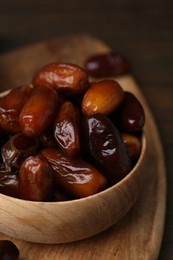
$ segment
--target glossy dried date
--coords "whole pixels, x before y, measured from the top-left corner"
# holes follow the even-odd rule
[[[137,98],[131,93],[126,91],[125,94],[124,100],[123,101],[119,107],[115,112],[116,113],[112,113],[111,117],[112,121],[114,121],[115,124],[121,131],[129,133],[133,133],[141,131],[144,125],[145,121],[145,115],[144,110],[141,104]]]
[[[0,99],[0,125],[4,130],[9,132],[12,133],[16,133],[20,131],[19,119],[19,115],[31,91],[31,87],[27,86],[20,86],[20,87],[13,89],[6,95]]]
[[[19,197],[18,190],[18,178],[17,174],[15,174],[5,171],[7,172],[2,173],[1,171],[0,174],[0,193],[13,197],[17,198]]]
[[[78,65],[66,63],[53,63],[45,66],[38,71],[33,78],[32,82],[34,86],[38,86],[43,85],[52,88],[56,89],[59,92],[69,95],[75,96],[81,94],[85,91],[88,86],[88,77],[86,72],[80,67]]]
[[[124,92],[120,85],[114,80],[110,80],[106,80],[98,81],[91,84],[89,88],[86,92],[83,98],[82,103],[82,110],[84,115],[90,115],[98,113],[101,113],[106,115],[114,111],[121,103],[124,97]]]
[[[57,187],[62,190],[66,193],[75,198],[80,198],[89,196],[94,194],[106,188],[107,184],[106,178],[101,174],[92,166],[86,162],[81,159],[77,158],[73,158],[67,157],[60,149],[50,148],[42,150],[41,154],[49,161],[52,166],[54,170],[54,174],[55,180]]]
[[[126,176],[129,171],[131,166],[130,161],[125,146],[121,137],[118,131],[109,119],[105,115],[101,114],[96,114],[91,116],[84,119],[84,124],[83,131],[85,139],[85,143],[88,150],[90,154],[95,161],[102,170],[111,185],[116,183]]]
[[[79,113],[77,109],[78,108],[75,108],[71,102],[67,101],[60,107],[56,116],[54,124],[54,136],[58,144],[67,156],[74,157],[78,154],[80,150],[79,129]]]
[[[33,89],[22,110],[19,117],[19,123],[23,134],[30,137],[37,136],[43,133],[49,126],[52,122],[56,112],[58,105],[58,95],[54,89],[48,88],[44,86],[37,86],[39,87]]]
[[[123,133],[121,133],[122,138],[124,142],[127,152],[130,158],[132,163],[135,163],[139,157],[140,156],[141,148],[141,142],[139,138],[131,134]]]
[[[130,68],[130,64],[128,60],[120,54],[111,52],[108,53],[98,54],[92,56],[87,59],[84,65],[85,68],[88,74],[94,77],[110,77],[120,75],[128,72]]]
[[[38,156],[32,156],[27,158],[23,163],[20,169],[19,174],[19,185],[18,183],[19,190],[19,194],[20,198],[27,200],[38,201],[49,201],[52,199],[54,190],[53,170],[51,166],[47,160],[42,156],[40,155],[36,155]]]

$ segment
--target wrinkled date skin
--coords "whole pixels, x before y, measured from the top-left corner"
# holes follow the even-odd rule
[[[55,119],[54,126],[54,136],[58,144],[62,149],[67,156],[74,157],[78,155],[80,150],[79,129],[79,113],[77,109],[78,108],[75,108],[71,102],[67,101],[59,109]]]
[[[43,85],[52,88],[56,89],[59,92],[68,95],[76,96],[81,94],[85,91],[88,86],[88,77],[86,72],[82,68],[78,66],[73,64],[61,63],[53,63],[45,66],[37,72],[33,78],[32,82],[34,86],[38,86]]]
[[[129,92],[125,92],[125,96],[123,102],[115,112],[116,113],[112,113],[111,118],[113,122],[114,120],[115,125],[122,131],[129,133],[135,133],[141,131],[144,125],[145,121],[145,117],[144,110],[141,104],[137,98],[131,93]]]
[[[0,240],[0,259],[3,260],[15,260],[19,259],[19,249],[17,247],[12,241],[8,240]]]
[[[119,181],[126,176],[130,169],[131,165],[130,160],[128,156],[123,142],[118,131],[111,122],[105,115],[101,114],[96,114],[86,118],[84,120],[83,130],[85,138],[87,148],[89,152],[93,158],[98,164],[103,171],[108,180],[110,185],[114,184]]]
[[[36,138],[32,138],[32,139],[25,136],[21,133],[19,133],[10,137],[6,143],[3,146],[1,150],[2,157],[6,167],[7,172],[8,171],[10,171],[14,169],[19,169],[23,161],[28,157],[37,153],[39,146],[38,140]]]
[[[107,184],[106,178],[101,174],[92,166],[86,162],[81,159],[77,158],[73,158],[67,157],[60,149],[50,148],[42,150],[41,154],[49,161],[51,165],[54,170],[55,182],[58,187],[71,196],[75,198],[80,198],[89,196],[94,194],[106,188]]]
[[[110,52],[110,53],[101,54],[97,54],[92,56],[87,59],[84,66],[88,74],[94,77],[99,77],[97,78],[104,77],[110,77],[120,75],[126,73],[130,70],[130,66],[129,62],[126,58],[121,55],[117,53]]]
[[[23,134],[29,137],[32,137],[37,136],[41,134],[48,128],[54,117],[58,106],[58,95],[54,89],[48,88],[44,86],[37,86],[39,87],[33,89],[29,97],[20,114],[19,119],[19,123]]]
[[[101,113],[106,115],[111,113],[112,112],[120,105],[124,97],[124,92],[120,85],[115,80],[111,80],[107,79],[105,80],[99,81],[91,83],[91,84],[89,88],[86,92],[83,98],[82,103],[82,111],[84,115],[90,115],[98,113]]]
[[[11,133],[16,133],[20,131],[19,119],[19,115],[31,91],[31,87],[27,86],[23,86],[13,89],[6,95],[0,99],[0,122],[1,128]]]
[[[19,190],[19,194],[20,198],[27,200],[38,201],[51,201],[53,196],[54,186],[53,174],[53,170],[51,166],[47,160],[42,156],[40,155],[36,155],[38,156],[31,156],[26,159],[23,163],[20,169],[19,174],[18,184]]]

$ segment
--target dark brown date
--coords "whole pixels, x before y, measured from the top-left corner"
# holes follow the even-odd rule
[[[42,156],[40,155],[36,155],[38,156],[32,156],[27,158],[23,163],[20,169],[19,174],[19,185],[18,183],[19,190],[19,194],[20,198],[27,200],[38,201],[48,201],[52,200],[54,188],[53,171],[53,170],[51,166],[47,160]]]
[[[34,86],[39,86],[41,85],[56,89],[59,93],[62,93],[68,95],[76,96],[81,94],[85,91],[88,86],[88,77],[86,72],[82,68],[77,65],[66,63],[53,63],[45,66],[38,71],[33,78],[32,82]]]
[[[58,202],[59,201],[67,201],[72,199],[74,198],[72,198],[68,195],[61,191],[56,189],[54,193],[54,201]]]
[[[0,132],[0,150],[4,144],[8,141],[11,135],[11,134],[8,133],[4,131],[3,130],[1,134]]]
[[[86,162],[81,159],[77,158],[73,158],[67,157],[60,149],[50,148],[46,148],[41,153],[51,164],[54,171],[55,182],[58,188],[62,190],[66,193],[75,198],[80,198],[89,196],[94,194],[106,188],[107,184],[106,178],[101,174],[92,166]]]
[[[122,138],[124,142],[127,152],[130,158],[132,163],[134,164],[138,159],[140,155],[141,149],[141,142],[139,138],[131,134],[123,133],[121,133]]]
[[[116,183],[126,176],[129,171],[131,166],[129,157],[128,157],[126,149],[122,139],[118,131],[109,119],[105,115],[101,114],[95,114],[95,115],[88,117],[84,119],[84,124],[83,131],[87,148],[92,157],[103,171],[108,180],[111,185]]]
[[[15,133],[20,131],[19,119],[19,115],[22,109],[22,108],[26,101],[31,91],[31,88],[28,86],[23,86],[13,89],[6,95],[0,99],[0,124],[2,128],[3,129],[11,133]]]
[[[19,257],[19,249],[17,247],[12,241],[8,240],[0,240],[0,259],[3,260],[17,260]]]
[[[62,105],[58,111],[54,124],[54,136],[58,144],[65,154],[71,157],[75,157],[79,152],[80,150],[79,129],[79,114],[77,108],[75,108],[71,102],[67,101]]]
[[[50,147],[56,147],[57,145],[55,137],[54,137],[52,129],[47,129],[49,130],[45,132],[39,136],[39,140],[41,145],[42,145],[43,148]]]
[[[29,138],[25,136],[21,133],[18,133],[8,139],[8,140],[3,146],[1,150],[2,157],[6,167],[7,172],[8,171],[10,171],[14,169],[19,169],[22,163],[28,156],[36,154],[38,150],[39,146],[39,144],[37,138]]]
[[[15,174],[5,171],[7,172],[2,173],[1,171],[0,174],[0,193],[13,197],[18,198],[18,178],[17,174]]]
[[[116,111],[112,113],[111,118],[112,120],[119,129],[124,132],[131,133],[135,133],[141,131],[144,125],[145,121],[145,115],[144,110],[141,104],[137,98],[131,93],[129,92],[125,92],[125,96],[123,101],[117,110],[114,110]]]
[[[19,117],[19,123],[23,134],[30,137],[37,136],[43,133],[49,126],[51,124],[56,112],[58,105],[58,95],[54,89],[48,88],[44,86],[37,86],[39,87],[33,89],[22,110]]]
[[[94,77],[110,77],[120,75],[128,72],[130,68],[130,66],[129,62],[126,58],[121,55],[117,53],[109,52],[111,53],[97,54],[92,56],[87,59],[84,66],[88,74]]]
[[[0,125],[0,137],[2,135],[4,131],[3,130],[1,124]],[[0,103],[1,103],[1,102],[0,101]]]

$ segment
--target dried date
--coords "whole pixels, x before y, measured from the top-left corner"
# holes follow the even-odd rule
[[[84,66],[88,74],[94,77],[99,77],[97,78],[104,77],[110,77],[124,74],[130,71],[130,64],[128,60],[123,56],[120,54],[113,52],[107,52],[109,53],[97,54],[93,55],[86,60]]]
[[[27,200],[38,201],[48,201],[52,200],[54,188],[53,170],[51,166],[47,160],[42,156],[40,155],[36,155],[38,156],[31,156],[26,159],[23,163],[20,169],[19,174],[19,181],[18,185],[19,189],[19,194],[20,198]]]
[[[80,151],[79,129],[79,113],[76,107],[74,107],[72,103],[68,101],[66,101],[59,109],[54,122],[54,136],[58,144],[67,156],[74,157],[78,155]]]
[[[85,139],[85,143],[88,150],[93,159],[95,160],[99,167],[104,173],[108,180],[111,185],[116,183],[126,176],[129,171],[131,166],[129,157],[126,150],[122,139],[118,131],[109,119],[105,115],[101,114],[97,114],[84,118],[83,131]]]
[[[58,188],[62,190],[74,198],[80,198],[89,196],[94,194],[106,188],[107,184],[107,179],[92,166],[88,163],[79,158],[71,158],[67,156],[59,149],[52,148],[48,148],[41,151],[41,153],[50,163],[54,171],[55,182]]]

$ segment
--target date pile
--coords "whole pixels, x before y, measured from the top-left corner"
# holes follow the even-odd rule
[[[126,176],[135,164],[139,157],[141,148],[141,134],[145,119],[144,111],[139,101],[132,93],[124,91],[117,81],[108,78],[90,82],[87,71],[77,65],[64,63],[53,63],[43,67],[34,75],[31,85],[18,86],[0,99],[0,132],[1,138],[0,142],[1,148],[0,175],[0,193],[26,200],[39,201],[59,201],[87,197],[105,189],[118,182]]]

